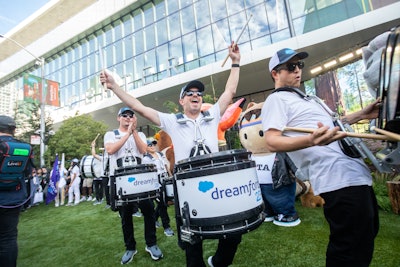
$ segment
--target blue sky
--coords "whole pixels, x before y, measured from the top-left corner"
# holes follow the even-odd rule
[[[5,34],[15,27],[21,22],[39,9],[51,0],[0,0],[0,34]]]

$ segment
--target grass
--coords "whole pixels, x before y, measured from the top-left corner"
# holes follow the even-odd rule
[[[120,266],[120,260],[125,250],[123,240],[120,219],[117,213],[105,209],[103,205],[92,206],[92,202],[85,202],[73,207],[63,207],[56,208],[52,205],[41,204],[22,213],[20,218],[18,238],[19,250],[18,267],[42,266],[69,266],[99,267]],[[269,223],[264,223],[257,229],[244,235],[232,266],[236,267],[267,266],[281,267],[324,266],[326,245],[328,241],[329,230],[321,208],[312,209],[302,207],[300,203],[296,201],[296,207],[300,215],[302,222],[299,226],[291,228],[280,227]],[[400,216],[390,212],[380,211],[380,230],[376,239],[374,256],[371,267],[395,267],[400,266],[399,250],[400,246]],[[165,237],[162,227],[157,229],[158,244],[164,254],[164,258],[158,262],[153,261],[145,250],[143,224],[143,218],[134,218],[134,224],[138,253],[128,266],[141,266],[146,267],[157,266],[170,267],[185,266],[185,253],[177,246],[177,236]],[[214,252],[217,244],[217,240],[205,240],[203,244],[205,262]],[[174,209],[172,205],[168,210],[171,220],[171,226],[175,230]]]

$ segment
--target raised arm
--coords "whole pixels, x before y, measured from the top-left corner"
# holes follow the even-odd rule
[[[240,67],[232,67],[231,70],[230,74],[228,78],[224,92],[223,92],[218,101],[219,107],[220,107],[221,117],[225,111],[235,95],[238,85],[239,81]],[[231,58],[232,64],[235,64],[239,65],[240,63],[240,59],[241,57],[239,47],[232,42],[230,46],[229,47],[229,57]]]
[[[112,90],[121,100],[123,102],[133,110],[142,116],[146,118],[158,126],[160,126],[160,120],[158,115],[158,111],[152,108],[148,107],[144,105],[136,98],[124,91],[120,87],[116,82],[113,76],[108,71],[103,71],[100,75],[100,81],[103,85],[105,83],[108,89]]]

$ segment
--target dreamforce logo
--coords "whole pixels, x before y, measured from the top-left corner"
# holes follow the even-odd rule
[[[248,184],[244,184],[239,186],[229,188],[221,188],[215,187],[215,189],[212,188],[214,188],[214,183],[210,181],[200,181],[199,184],[198,188],[201,192],[205,193],[213,189],[211,192],[211,198],[216,200],[225,198],[236,197],[244,195],[253,196],[251,195],[255,194],[258,202],[261,198],[259,187],[260,189],[259,183],[256,179],[256,181],[249,180]]]
[[[151,185],[159,182],[157,178],[153,178],[143,179],[139,180],[134,177],[129,177],[128,179],[128,183],[132,183],[135,186]]]

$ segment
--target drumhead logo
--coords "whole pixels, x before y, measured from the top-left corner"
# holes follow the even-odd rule
[[[158,179],[156,178],[155,178],[141,179],[140,180],[135,178],[136,177],[129,177],[128,179],[128,183],[132,183],[135,186],[140,186],[158,183]]]
[[[256,195],[257,201],[261,201],[260,187],[258,181],[249,180],[248,184],[245,184],[229,188],[222,188],[214,187],[214,183],[210,181],[200,181],[198,186],[198,190],[205,193],[211,190],[211,198],[216,200],[225,198],[236,197],[245,195],[252,196],[253,194]]]

